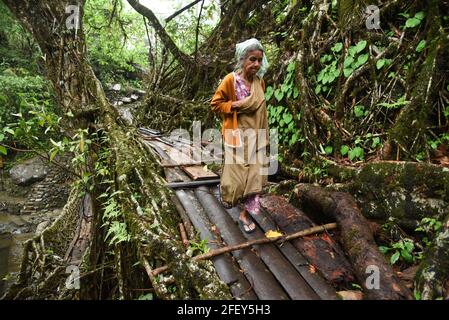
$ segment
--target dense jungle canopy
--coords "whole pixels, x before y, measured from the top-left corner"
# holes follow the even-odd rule
[[[231,299],[229,287],[218,276],[210,260],[194,260],[184,246],[178,227],[182,220],[171,188],[167,187],[161,163],[139,135],[138,128],[145,127],[167,133],[180,128],[192,131],[194,121],[201,121],[201,130],[220,127],[221,118],[210,110],[210,100],[221,79],[234,68],[235,44],[255,36],[263,44],[270,64],[265,80],[269,126],[279,131],[279,172],[272,178],[269,193],[285,195],[296,206],[314,202],[324,213],[338,210],[333,194],[348,193],[364,217],[359,227],[374,235],[375,241],[362,242],[362,233],[350,237],[343,233],[340,240],[356,274],[363,274],[360,252],[370,247],[380,252],[392,274],[391,283],[403,281],[395,276],[411,273],[410,283],[391,295],[365,297],[393,299],[447,299],[449,295],[449,30],[449,1],[363,0],[264,0],[164,1],[164,17],[142,0],[0,0],[0,168],[3,178],[12,166],[36,155],[65,170],[70,177],[70,195],[58,221],[25,243],[22,263],[4,299]],[[66,288],[67,266],[78,266],[81,274],[79,291]],[[67,254],[75,235],[84,225],[86,231],[77,256]],[[144,96],[127,106],[130,117],[125,117],[120,97],[137,92]],[[366,283],[357,277],[351,288],[367,293]],[[334,221],[342,228],[347,222],[330,212],[325,220]],[[156,277],[151,270],[168,265],[169,271]],[[80,205],[90,214],[78,215]],[[196,249],[202,243],[195,234]]]

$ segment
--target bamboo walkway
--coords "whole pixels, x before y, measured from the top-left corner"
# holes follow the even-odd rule
[[[237,207],[226,209],[220,204],[218,191],[219,177],[212,173],[202,170],[200,159],[193,159],[187,155],[186,150],[193,150],[189,142],[181,139],[175,140],[161,134],[155,130],[140,128],[139,131],[143,139],[159,159],[164,169],[167,184],[174,189],[176,196],[173,200],[183,219],[189,239],[193,236],[193,228],[197,231],[202,239],[207,239],[207,246],[211,250],[242,243],[256,239],[264,238],[265,232],[272,230],[277,230],[277,226],[271,218],[269,213],[263,208],[261,214],[253,217],[256,223],[256,231],[249,234],[242,231],[238,223],[238,219],[241,208]],[[280,244],[276,243],[262,244],[243,249],[230,252],[213,257],[212,261],[220,278],[228,285],[235,299],[248,300],[317,300],[321,299],[330,300],[337,299],[335,290],[315,271],[300,252],[289,241]]]

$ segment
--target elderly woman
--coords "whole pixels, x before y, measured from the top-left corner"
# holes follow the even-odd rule
[[[216,91],[211,102],[212,111],[219,113],[223,119],[222,132],[225,148],[225,159],[222,169],[220,188],[221,200],[226,207],[236,206],[239,202],[243,204],[243,209],[240,213],[239,219],[244,231],[248,233],[254,231],[256,227],[249,214],[258,214],[260,209],[259,195],[267,181],[267,174],[260,168],[264,166],[259,153],[264,153],[268,144],[268,128],[267,113],[264,95],[265,85],[262,78],[267,69],[268,64],[263,47],[257,39],[252,38],[236,45],[236,55],[237,63],[235,71],[225,76]]]

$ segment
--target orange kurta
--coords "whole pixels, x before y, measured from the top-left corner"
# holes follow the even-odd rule
[[[220,188],[222,200],[228,204],[235,206],[238,202],[243,200],[248,196],[262,191],[262,187],[267,183],[267,174],[260,174],[263,170],[260,168],[266,167],[266,160],[259,162],[259,153],[265,154],[268,141],[268,126],[266,105],[264,97],[264,83],[260,79],[256,77],[251,86],[251,92],[250,96],[246,98],[242,105],[237,108],[237,111],[231,111],[232,102],[237,100],[235,91],[234,74],[232,73],[226,76],[217,89],[211,101],[211,110],[220,114],[223,118],[222,133],[225,144],[225,156],[220,184]],[[234,140],[227,139],[229,131],[238,129],[242,131],[241,139],[242,143],[237,145],[229,142]],[[266,136],[262,142],[257,135],[260,129],[265,130]],[[253,134],[246,129],[253,129]]]
[[[233,112],[236,112],[231,110],[231,106],[233,101],[237,101],[237,98],[235,90],[235,83],[234,72],[227,74],[218,87],[211,101],[211,110],[221,115],[223,120],[222,127],[222,135],[226,129],[237,129],[233,127]],[[263,91],[265,91],[265,84],[263,80],[261,80]]]

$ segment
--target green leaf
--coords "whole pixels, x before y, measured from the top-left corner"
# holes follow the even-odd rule
[[[412,252],[414,248],[414,243],[410,241],[406,241],[404,244],[405,249],[409,252]]]
[[[5,136],[3,136],[5,135],[0,133],[0,142],[3,141]]]
[[[348,68],[354,61],[354,58],[352,56],[348,56],[344,61],[344,68]]]
[[[322,88],[320,84],[319,83],[315,89],[315,94],[317,94],[318,95],[321,91]]]
[[[295,64],[294,62],[290,62],[287,68],[287,72],[291,72],[295,70]]]
[[[359,41],[355,48],[356,48],[356,52],[359,53],[364,50],[367,44],[367,41],[365,40],[361,40],[363,41]]]
[[[54,157],[55,158],[59,151],[60,150],[56,149],[52,151],[50,155],[50,162],[53,161]]]
[[[416,19],[416,15],[414,18],[407,19],[406,24],[406,28],[413,28],[417,26],[421,23],[421,20],[417,18]]]
[[[417,289],[416,287],[414,290],[414,296],[415,300],[421,300],[422,297],[421,294]]]
[[[333,147],[331,146],[326,146],[325,151],[326,154],[328,155],[332,154],[333,150]]]
[[[356,46],[351,46],[348,50],[348,52],[350,56],[354,56],[357,52],[357,50]]]
[[[153,295],[152,293],[148,293],[148,294],[140,296],[138,299],[139,300],[153,300]]]
[[[272,86],[268,86],[266,89],[265,98],[266,101],[269,101],[273,95],[274,91]]]
[[[283,98],[284,97],[284,93],[281,90],[277,89],[274,93],[275,96],[277,100],[278,101],[280,102]]]
[[[341,51],[343,47],[343,44],[340,42],[336,43],[331,49],[332,51],[337,53]]]
[[[379,250],[382,254],[386,254],[390,249],[389,247],[383,246],[379,246]]]
[[[342,145],[344,146],[341,146],[341,150],[340,151],[342,156],[344,156],[348,153],[349,149],[350,148],[346,145]]]
[[[362,54],[364,55],[360,55],[357,60],[357,65],[360,66],[367,62],[369,57],[369,54]]]
[[[364,111],[364,106],[360,106],[358,104],[354,109],[354,113],[356,117],[363,117],[365,112]]]
[[[353,72],[354,70],[351,68],[345,68],[343,71],[345,77],[349,77]]]
[[[404,259],[406,262],[411,263],[413,262],[413,257],[410,253],[409,251],[405,250],[401,250],[401,255]]]
[[[291,146],[297,142],[298,141],[298,137],[297,133],[294,133],[291,138],[289,142],[289,146]]]
[[[371,147],[374,148],[378,145],[380,144],[380,138],[378,137],[377,137],[373,138],[373,139]]]
[[[390,261],[390,262],[392,265],[396,263],[398,260],[400,256],[400,252],[398,251],[397,251],[391,256]]]
[[[7,149],[3,146],[0,145],[0,154],[7,155]]]
[[[12,135],[15,135],[15,131],[8,127],[7,127],[3,129],[3,131],[8,133]]]
[[[283,119],[286,124],[288,124],[292,121],[293,117],[291,114],[287,113],[285,115],[284,113]]]
[[[419,11],[421,12],[417,12],[415,15],[415,19],[416,18],[420,20],[422,20],[425,16],[424,12],[423,11]]]
[[[426,42],[425,40],[421,40],[417,47],[416,48],[416,52],[418,52],[418,53],[422,51],[425,48]]]
[[[378,70],[382,68],[385,64],[386,60],[384,59],[379,59],[376,63],[376,67]]]
[[[293,98],[296,99],[299,95],[299,91],[297,87],[294,87],[293,92]]]

